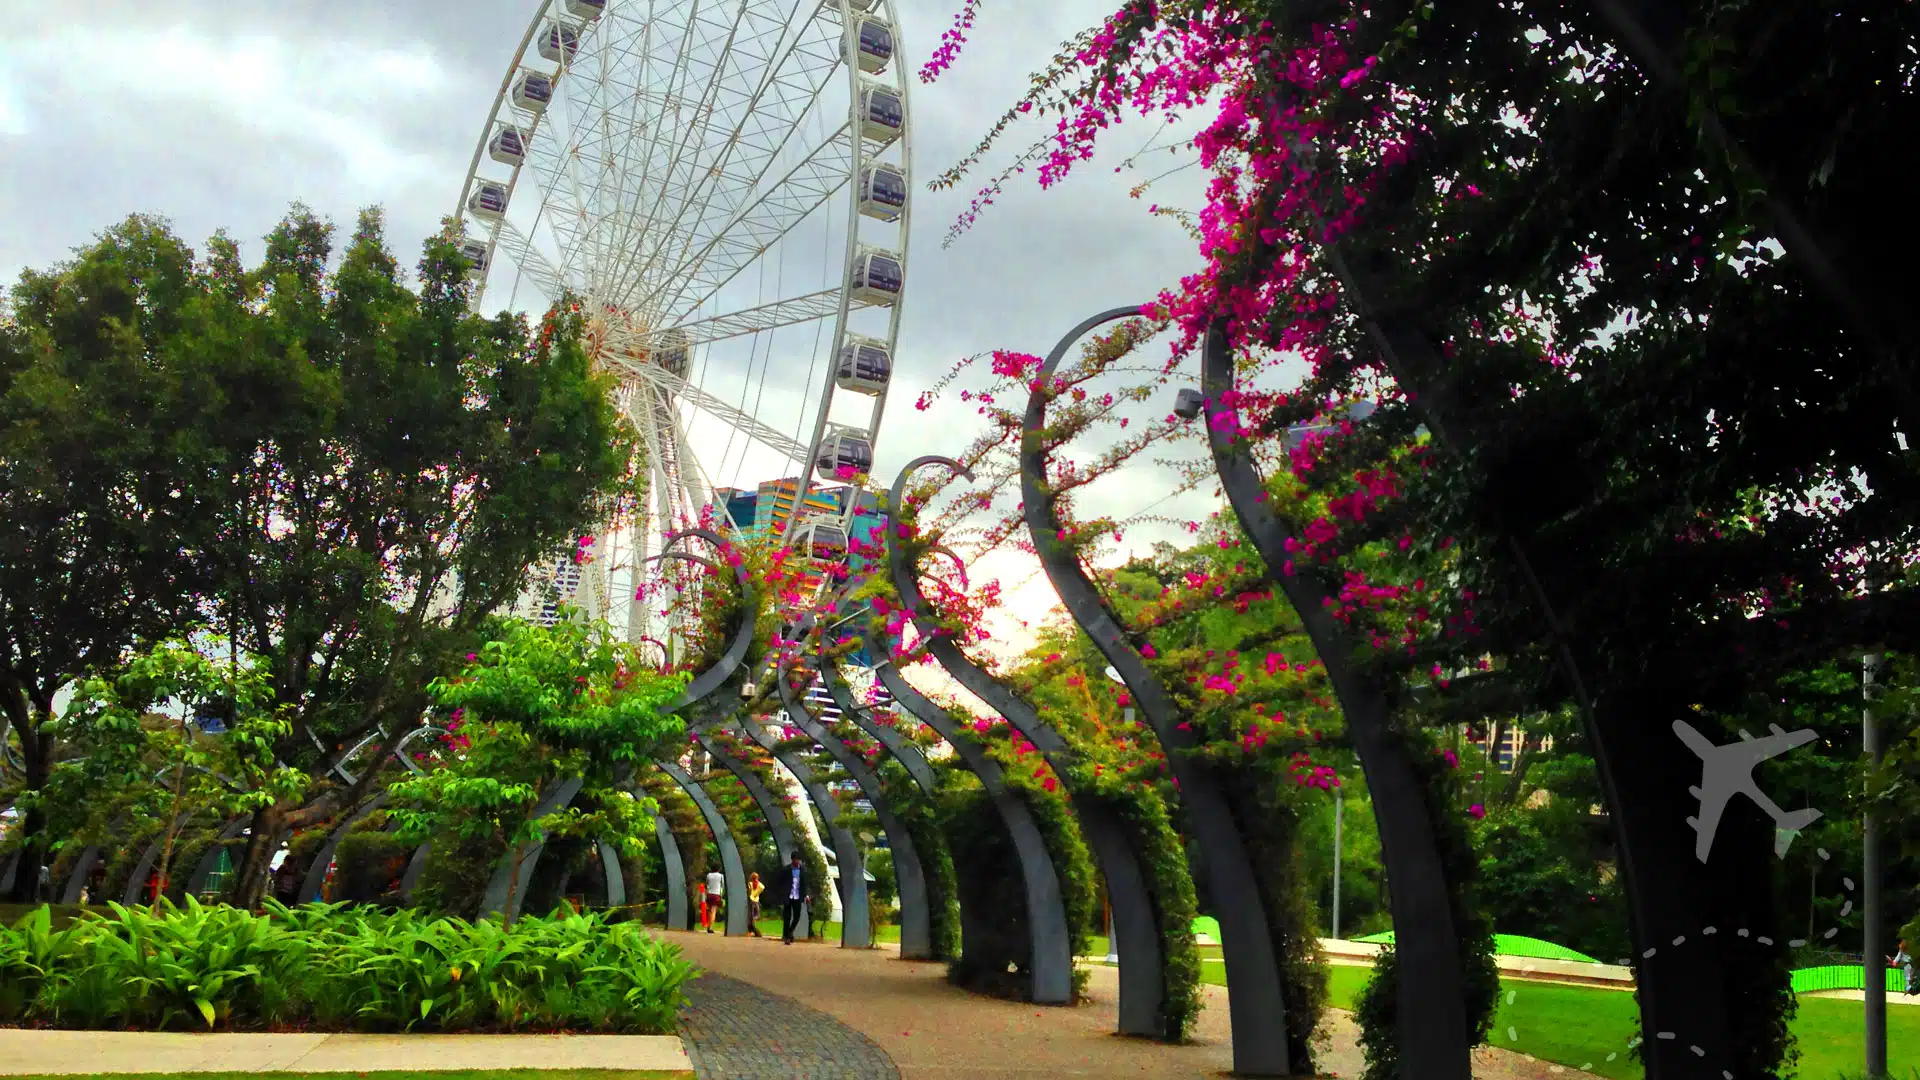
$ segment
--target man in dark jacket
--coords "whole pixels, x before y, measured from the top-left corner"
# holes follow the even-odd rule
[[[796,928],[800,923],[803,906],[809,893],[809,882],[800,855],[797,851],[792,857],[791,864],[778,877],[774,886],[783,905],[783,943],[792,945]]]

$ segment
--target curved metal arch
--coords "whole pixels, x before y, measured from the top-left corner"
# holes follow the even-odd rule
[[[835,658],[831,655],[826,637],[827,626],[818,628],[816,648],[821,680],[840,711],[864,732],[873,737],[900,762],[922,791],[930,795],[937,793],[940,784],[922,750],[897,729],[875,720],[870,708],[857,702]],[[830,599],[826,607],[836,610],[866,578],[848,580]],[[810,612],[801,619],[802,630],[812,630],[819,620],[816,614]],[[853,615],[837,621],[844,622]]]
[[[353,822],[349,821],[336,830],[325,843],[326,860],[322,861],[317,857],[303,880],[300,895],[312,899],[319,899],[324,887],[325,875],[338,844],[347,834],[348,828]],[[409,901],[425,869],[432,850],[432,840],[428,839],[415,848],[400,878],[397,892],[402,901]],[[451,737],[451,730],[434,725],[425,724],[404,734],[388,753],[415,775],[424,775],[428,772],[405,755],[404,750],[414,740],[430,732]],[[354,815],[354,820],[378,807],[369,806]],[[383,791],[375,800],[383,805],[388,797]]]
[[[507,913],[514,917],[519,914],[533,871],[544,848],[544,840],[535,840],[519,855],[517,877],[511,851],[497,863],[484,894],[477,916],[482,919],[495,914]],[[570,803],[585,784],[582,777],[566,777],[550,788],[530,814],[530,820],[535,820],[558,811]]]
[[[659,759],[654,763],[681,787],[696,804],[713,836],[721,858],[722,872],[727,892],[725,932],[727,936],[744,936],[752,929],[749,908],[745,902],[747,894],[745,870],[730,826],[703,786],[675,762],[667,759]]]
[[[643,644],[650,644],[661,650],[663,659],[662,670],[671,667],[671,653],[666,644],[655,638],[648,636],[642,635],[632,639],[632,643],[636,645]]]
[[[900,942],[902,960],[925,960],[933,957],[929,898],[922,866],[911,832],[886,803],[884,787],[865,762],[822,724],[793,695],[784,664],[776,674],[781,701],[788,716],[849,773],[873,807],[874,813],[886,835],[893,859],[902,916]]]
[[[946,712],[915,689],[895,667],[890,653],[869,629],[865,640],[874,657],[876,673],[893,697],[948,742],[970,771],[977,775],[1007,830],[1021,867],[1032,950],[1030,966],[1035,1004],[1071,1004],[1073,971],[1072,940],[1064,905],[1064,897],[1052,855],[1025,801],[1007,787],[1002,771],[978,743],[962,734]]]
[[[58,902],[65,904],[76,904],[80,902],[81,893],[92,871],[99,861],[103,853],[101,846],[96,843],[83,849],[67,879]]]
[[[665,916],[667,929],[692,930],[684,857],[679,846],[678,841],[664,815],[654,815],[655,835],[661,847],[663,868],[667,879],[666,912]]]
[[[366,736],[338,756],[325,770],[339,776],[349,787],[357,782],[357,778],[345,768],[345,763],[369,744],[379,739],[385,738],[388,734],[384,726],[380,726],[375,733]],[[316,750],[325,753],[324,746],[317,733],[309,729],[308,735]]]
[[[856,701],[837,663],[828,657],[823,644],[819,655],[822,681],[836,705],[846,717],[864,732],[878,741],[905,769],[920,789],[929,796],[937,793],[939,786],[937,777],[921,749],[896,728],[874,719],[870,710]]]
[[[778,801],[759,776],[741,760],[716,743],[708,730],[697,730],[694,734],[700,746],[734,776],[746,789],[765,819],[776,846],[776,851],[782,864],[789,862],[795,849],[791,826]]]
[[[677,700],[668,706],[667,711],[677,711],[704,699],[724,685],[740,668],[751,646],[756,622],[757,594],[743,565],[733,568],[740,591],[743,616],[728,647],[714,666],[696,676]],[[727,542],[711,529],[690,529],[670,535],[665,542],[668,546],[690,537],[704,539],[723,551]],[[725,569],[713,560],[687,552],[668,550],[650,558],[649,562],[672,558],[693,562],[723,573]]]
[[[1226,337],[1217,321],[1207,332],[1202,352],[1202,390],[1210,450],[1228,501],[1264,564],[1266,578],[1288,598],[1327,671],[1371,793],[1390,890],[1398,970],[1396,1028],[1404,1069],[1442,1080],[1465,1080],[1471,1073],[1469,1035],[1466,1028],[1464,981],[1447,882],[1429,809],[1409,755],[1391,729],[1391,705],[1383,688],[1349,664],[1352,644],[1326,609],[1327,590],[1308,575],[1275,572],[1288,562],[1287,544],[1295,531],[1276,513],[1255,466],[1224,425],[1234,412],[1223,404],[1235,381]]]
[[[339,844],[356,824],[367,816],[385,806],[389,795],[383,791],[353,811],[332,830],[312,857],[295,898],[295,904],[320,900],[327,873],[333,861]]]
[[[695,728],[694,734],[701,747],[738,779],[747,790],[766,821],[775,843],[778,856],[783,866],[790,861],[796,849],[791,821],[781,804],[759,776],[739,758],[728,752],[711,739],[711,732],[705,728]],[[810,936],[810,918],[807,904],[803,900],[802,911],[802,936]],[[726,722],[714,726],[725,727],[734,722],[731,715]]]
[[[1087,798],[1073,802],[1080,825],[1106,880],[1113,913],[1113,943],[1119,959],[1120,996],[1117,1021],[1121,1034],[1166,1037],[1161,1011],[1166,998],[1166,960],[1156,903],[1128,830],[1117,814]],[[1002,716],[1043,754],[1064,780],[1074,755],[1067,741],[1028,704],[966,655],[952,636],[937,626],[919,586],[917,570],[902,544],[889,545],[888,559],[891,576],[905,608],[928,643],[928,651],[949,675]],[[923,457],[898,475],[893,491],[902,491],[912,468],[921,463],[942,463],[970,480],[972,471],[952,459]],[[942,552],[959,562],[957,555],[943,548]]]
[[[618,852],[604,839],[596,840],[596,851],[601,861],[605,888],[605,905],[609,908],[625,907],[626,901],[625,875],[621,865]]]
[[[1046,427],[1047,385],[1070,346],[1100,324],[1140,315],[1141,305],[1110,309],[1078,323],[1050,352],[1037,375],[1024,416],[1020,450],[1021,486],[1026,522],[1042,566],[1065,607],[1121,677],[1164,748],[1194,834],[1203,851],[1210,893],[1218,906],[1228,984],[1235,1073],[1256,1076],[1291,1076],[1281,963],[1245,840],[1226,796],[1212,776],[1181,753],[1195,746],[1193,735],[1177,728],[1178,714],[1174,704],[1072,552],[1061,547],[1054,495],[1044,482],[1046,461],[1039,434]]]
[[[733,726],[764,747],[795,776],[825,821],[835,852],[839,873],[842,914],[842,947],[866,948],[872,945],[863,856],[857,841],[850,832],[838,823],[839,807],[829,790],[814,777],[811,769],[795,755],[777,749],[777,741],[756,722],[735,720]]]

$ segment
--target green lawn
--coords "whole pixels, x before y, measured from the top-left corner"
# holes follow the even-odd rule
[[[900,927],[896,924],[886,924],[874,928],[873,939],[876,943],[898,943],[900,935]],[[780,918],[762,918],[755,925],[764,936],[778,939],[782,932],[782,922]],[[825,932],[826,940],[837,943],[840,939],[840,924],[829,923]],[[722,929],[721,925],[716,921],[716,933]]]
[[[356,1080],[692,1080],[695,1074],[690,1071],[549,1070],[472,1070],[468,1071],[381,1071],[353,1074]],[[8,1080],[158,1080],[232,1080],[238,1073],[108,1074],[61,1074],[50,1076],[9,1076]],[[246,1074],[272,1080],[339,1080],[343,1073],[261,1072]]]
[[[1643,1071],[1626,1049],[1639,1024],[1633,995],[1621,991],[1502,979],[1503,995],[1489,1044],[1619,1080],[1639,1080]],[[1863,1044],[1862,1003],[1847,1000],[1802,997],[1792,1027],[1802,1054],[1797,1073],[1802,1080],[1837,1080],[1859,1074]],[[1888,1009],[1889,1064],[1895,1077],[1920,1076],[1920,1007],[1894,1005]],[[1332,1006],[1348,1010],[1372,972],[1368,967],[1332,964],[1329,997]],[[1202,980],[1224,986],[1223,964],[1205,963]]]

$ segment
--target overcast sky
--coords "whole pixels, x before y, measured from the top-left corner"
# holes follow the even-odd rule
[[[10,283],[24,266],[46,267],[132,211],[160,213],[192,244],[225,226],[258,258],[261,237],[296,198],[346,227],[359,207],[379,203],[389,215],[389,235],[405,265],[458,200],[470,157],[512,56],[536,8],[535,0],[290,0],[261,6],[197,0],[97,0],[83,5],[0,3],[0,134],[8,167],[0,170],[0,276]],[[912,85],[916,185],[908,287],[893,392],[877,443],[876,477],[887,483],[901,464],[920,453],[959,453],[976,429],[972,407],[951,402],[923,414],[911,406],[923,388],[962,356],[999,346],[1043,353],[1072,323],[1103,308],[1145,300],[1198,265],[1193,243],[1178,227],[1145,214],[1149,201],[1194,205],[1200,179],[1193,170],[1147,200],[1127,196],[1140,174],[1116,175],[1113,166],[1144,143],[1155,125],[1137,121],[1114,132],[1108,154],[1050,192],[1023,177],[966,237],[945,251],[940,240],[975,188],[930,193],[923,185],[979,140],[1063,39],[1107,14],[1115,0],[1058,0],[1050,5],[988,5],[958,65],[933,86]],[[948,25],[958,0],[899,0],[903,60],[916,71]],[[789,430],[806,411],[803,351],[776,357],[758,414]],[[1109,485],[1100,508],[1128,512],[1165,499],[1167,476],[1145,465],[1123,485]],[[753,459],[716,464],[710,433],[695,432],[696,446],[719,482],[755,482]],[[739,357],[711,355],[713,386],[745,385]],[[1014,606],[1031,618],[1049,605],[1045,583],[1029,581]],[[1036,120],[1008,141],[997,163],[1042,132]],[[981,573],[1026,580],[1012,560],[990,560]],[[1205,503],[1182,498],[1156,508],[1191,515]],[[1166,533],[1144,528],[1126,536],[1135,547]],[[506,305],[505,293],[489,292],[489,307]]]

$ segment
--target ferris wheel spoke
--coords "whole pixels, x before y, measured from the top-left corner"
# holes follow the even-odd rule
[[[699,509],[709,504],[713,485],[698,457],[690,451],[691,443],[688,437],[684,419],[677,409],[672,409],[672,429],[676,450],[676,459],[682,464],[681,476],[690,505],[694,508],[696,520]]]
[[[677,196],[656,204],[646,242],[645,260],[650,267],[660,264],[661,256],[688,230],[687,217],[699,218],[729,194],[714,180],[726,175],[731,159],[742,150],[742,127],[760,103],[768,82],[763,73],[777,69],[787,58],[781,50],[791,19],[775,2],[746,0],[739,5],[736,19],[717,55],[708,60],[690,52],[694,68],[704,68],[707,76],[700,114],[707,138],[683,140],[665,185]],[[763,72],[758,79],[749,78],[749,72]]]
[[[734,427],[741,433],[784,455],[792,461],[801,462],[807,457],[808,447],[791,436],[742,411],[718,397],[690,383],[674,386],[670,391],[674,398]]]
[[[790,40],[784,35],[792,17],[783,18],[779,34],[769,35],[779,52],[768,57],[764,74],[748,93],[739,93],[722,108],[715,126],[727,134],[715,159],[701,167],[685,197],[677,200],[678,212],[658,233],[651,263],[664,283],[677,286],[687,268],[717,235],[722,235],[781,164],[784,153],[840,67],[840,28],[837,5],[814,0],[812,15],[799,23],[799,30]]]
[[[661,620],[638,592],[615,603],[620,587],[652,574],[638,560],[716,495],[711,467],[688,437],[722,425],[768,454],[794,462],[810,487],[817,457],[836,471],[870,459],[900,332],[911,177],[907,79],[895,0],[527,0],[533,15],[493,102],[461,194],[462,216],[481,227],[461,244],[475,263],[476,299],[490,277],[555,296],[576,291],[588,314],[585,343],[596,365],[619,376],[619,410],[635,427],[634,509],[623,501],[599,531],[608,538],[602,565],[583,576],[582,596],[602,608],[624,608],[629,636]],[[811,354],[810,430],[782,431],[759,417],[760,408],[693,384],[701,363],[724,364],[729,349],[694,350],[732,338],[809,323],[820,327],[827,352]],[[797,255],[819,267],[781,280],[763,277],[758,299],[751,298],[752,270]],[[839,390],[864,395],[872,405],[863,425],[832,423],[848,416]],[[844,242],[835,228],[835,198],[845,199]],[[794,242],[827,225],[824,247]],[[665,621],[684,622],[684,607]]]
[[[835,317],[843,291],[836,287],[798,297],[776,301],[748,309],[681,324],[671,329],[644,333],[610,329],[609,345],[646,351],[675,339],[689,345],[708,343],[772,329]],[[850,310],[860,310],[871,305],[857,299],[851,301]]]
[[[675,287],[663,298],[662,310],[682,315],[698,310],[747,267],[848,185],[853,161],[848,139],[848,124],[844,122],[758,198],[742,208],[674,271]]]
[[[567,290],[566,279],[533,244],[530,238],[511,222],[503,219],[495,224],[495,244],[506,252],[523,274],[530,278],[549,300],[557,301]]]
[[[685,20],[672,40],[677,44],[663,87],[642,83],[631,87],[635,95],[659,94],[664,108],[649,110],[653,123],[626,127],[625,147],[617,153],[611,149],[615,136],[611,130],[602,132],[608,143],[603,160],[602,179],[638,172],[640,182],[612,185],[611,198],[600,204],[598,216],[607,223],[606,234],[621,257],[608,268],[613,272],[605,287],[611,295],[641,299],[647,295],[644,279],[661,213],[670,211],[676,176],[688,159],[696,157],[713,129],[713,102],[728,53],[728,47],[750,4],[735,7],[733,19],[724,18],[722,5],[696,2],[685,9]],[[636,145],[643,148],[637,156],[629,156]]]

